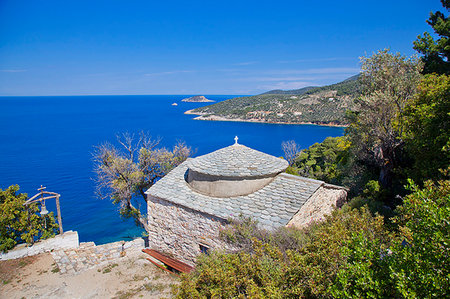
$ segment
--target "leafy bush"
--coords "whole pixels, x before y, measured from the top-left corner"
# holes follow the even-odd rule
[[[408,171],[408,176],[420,182],[440,176],[439,169],[446,169],[450,163],[450,76],[432,74],[426,76],[421,82],[418,87],[418,95],[406,106],[405,113],[405,119],[406,123],[405,130],[403,134],[408,152],[414,160],[414,164]]]
[[[347,136],[343,137],[328,137],[321,143],[316,143],[301,152],[297,157],[293,166],[286,171],[289,173],[294,174],[324,181],[328,183],[346,186],[350,189],[350,196],[360,192],[365,184],[373,177],[373,174],[366,168],[361,165],[355,160],[355,156],[351,153],[352,146]]]
[[[347,294],[358,294],[370,290],[375,294],[387,294],[386,290],[392,290],[392,288],[376,288],[384,285],[387,279],[383,280],[386,275],[381,265],[383,261],[381,253],[386,251],[390,238],[389,233],[384,229],[382,217],[374,217],[365,209],[347,209],[336,211],[322,223],[315,224],[303,231],[288,230],[262,233],[255,226],[255,222],[246,220],[239,222],[235,228],[225,233],[227,238],[233,242],[243,240],[245,244],[251,243],[249,247],[244,246],[243,250],[233,253],[215,252],[208,256],[201,256],[193,273],[182,276],[182,281],[177,291],[178,298],[209,298],[213,297],[228,298],[236,297],[271,298],[326,297],[341,295],[333,286],[340,280],[340,289]],[[364,275],[349,276],[348,269],[354,269],[364,261]],[[350,283],[358,279],[359,284]],[[360,255],[355,255],[355,250]]]
[[[306,287],[305,294],[313,296],[338,296],[337,287],[345,298],[347,294],[356,294],[364,290],[375,292],[378,286],[384,284],[382,266],[382,255],[387,249],[392,236],[384,227],[383,217],[377,216],[373,217],[367,208],[351,209],[347,206],[344,208],[336,211],[322,223],[313,226],[310,236],[311,240],[297,255],[297,260],[303,263],[295,266],[298,272],[294,272],[294,278],[301,280]],[[388,288],[384,288],[379,292],[387,292]],[[359,265],[363,271],[357,271]],[[360,279],[356,284],[354,279]]]
[[[267,244],[254,240],[254,253],[241,252],[228,254],[221,252],[215,252],[208,256],[202,254],[197,262],[197,265],[193,273],[189,275],[182,275],[181,280],[181,284],[176,295],[179,298],[244,298],[248,297],[257,298],[279,298],[283,297],[283,291],[279,288],[280,277],[284,267],[282,261],[282,255],[273,247]]]
[[[241,215],[237,218],[229,219],[231,225],[220,232],[220,236],[223,240],[239,250],[250,253],[254,253],[254,239],[265,244],[269,244],[276,247],[284,253],[288,250],[296,250],[300,249],[307,239],[306,234],[301,230],[293,228],[282,227],[270,232],[259,227],[258,222],[249,217]]]
[[[399,216],[395,219],[400,226],[400,235],[392,249],[393,253],[390,265],[392,271],[391,276],[397,290],[405,297],[432,298],[447,298],[450,287],[450,180],[443,180],[436,183],[430,181],[426,182],[423,190],[410,181],[410,189],[414,192],[406,197],[403,205],[398,208]]]
[[[38,205],[35,203],[25,206],[23,205],[27,199],[27,195],[23,193],[16,193],[20,190],[18,185],[13,185],[4,190],[0,189],[0,251],[5,252],[13,248],[16,244],[25,242],[31,244],[40,239],[46,239],[55,235],[58,231],[58,227],[56,223],[52,212],[43,216],[38,215],[39,209]]]
[[[395,219],[399,229],[393,232],[387,229],[381,216],[374,216],[364,207],[356,209],[346,205],[340,210],[336,210],[322,222],[313,224],[300,231],[281,230],[268,232],[258,228],[257,223],[250,219],[242,218],[234,221],[232,227],[222,233],[224,238],[234,244],[245,244],[239,251],[231,253],[215,252],[208,256],[203,255],[199,258],[195,271],[188,275],[182,275],[181,284],[175,291],[177,298],[288,298],[309,297],[332,298],[408,298],[412,297],[441,298],[447,297],[450,286],[450,272],[448,266],[450,262],[450,180],[435,183],[427,182],[422,190],[411,182],[410,188],[413,193],[405,198],[403,205],[397,209],[398,215]],[[374,183],[369,185],[376,188]]]

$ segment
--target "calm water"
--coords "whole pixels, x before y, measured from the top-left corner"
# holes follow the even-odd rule
[[[107,200],[101,200],[95,197],[94,193],[92,153],[94,146],[106,141],[114,142],[116,133],[148,131],[154,137],[161,137],[163,146],[171,147],[179,140],[185,141],[190,146],[197,150],[196,155],[201,155],[232,144],[235,135],[239,136],[239,143],[276,156],[282,156],[281,142],[292,139],[305,148],[316,142],[320,142],[328,136],[339,136],[343,134],[343,129],[310,125],[282,125],[230,122],[192,121],[193,115],[183,115],[184,111],[205,105],[204,103],[183,103],[179,101],[187,96],[163,96],[84,96],[62,97],[0,97],[0,188],[4,189],[13,184],[19,184],[22,192],[34,195],[41,184],[47,186],[47,190],[60,193],[64,230],[78,230],[81,241],[93,241],[98,244],[130,238],[141,235],[141,231],[134,226],[133,221],[119,219],[117,208]],[[206,96],[219,102],[233,96]],[[50,211],[56,211],[52,201],[47,204]],[[178,102],[178,106],[172,106],[172,102]]]

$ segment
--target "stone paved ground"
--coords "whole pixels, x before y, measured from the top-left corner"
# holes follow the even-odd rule
[[[119,261],[121,257],[130,254],[141,251],[144,247],[144,239],[137,239],[129,242],[122,241],[101,245],[97,245],[93,242],[80,243],[80,248],[64,250],[54,250],[51,254],[57,265],[61,274],[75,274],[95,267],[101,265],[111,264],[112,262]]]

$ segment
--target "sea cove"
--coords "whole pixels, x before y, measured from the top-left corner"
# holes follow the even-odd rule
[[[33,195],[41,184],[61,194],[61,206],[64,226],[65,230],[78,230],[81,241],[93,241],[99,244],[119,240],[125,240],[142,234],[132,221],[123,221],[118,216],[117,207],[113,206],[110,201],[98,199],[95,195],[92,154],[95,150],[95,146],[105,142],[115,142],[115,135],[123,132],[138,133],[142,131],[149,132],[155,138],[160,137],[162,146],[171,147],[180,139],[196,150],[196,156],[201,155],[232,144],[237,134],[240,143],[276,156],[282,156],[281,142],[292,139],[305,148],[316,142],[321,142],[328,136],[343,136],[344,128],[309,125],[290,125],[255,123],[210,121],[206,122],[192,120],[194,115],[185,115],[185,111],[206,105],[203,103],[188,103],[180,101],[190,95],[153,95],[151,96],[96,96],[32,97],[0,97],[0,188],[5,189],[12,184],[19,184],[22,192]],[[209,99],[219,102],[235,96],[224,95],[204,95]],[[48,209],[55,211],[51,201]],[[172,106],[175,101],[178,105]]]

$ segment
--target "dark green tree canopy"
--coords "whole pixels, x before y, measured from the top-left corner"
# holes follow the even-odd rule
[[[443,14],[445,13],[438,11],[434,13],[430,13],[430,17],[426,22],[433,28],[434,32],[441,37],[435,41],[429,32],[424,32],[423,36],[419,35],[417,39],[414,43],[414,49],[424,55],[422,59],[425,64],[423,72],[427,73],[450,74],[450,19]],[[450,11],[450,0],[441,0],[443,7],[448,11]]]
[[[427,74],[418,87],[418,93],[405,109],[405,130],[402,137],[406,142],[408,153],[415,162],[408,171],[408,176],[419,182],[440,177],[440,169],[445,170],[450,164],[450,76],[445,75]]]

